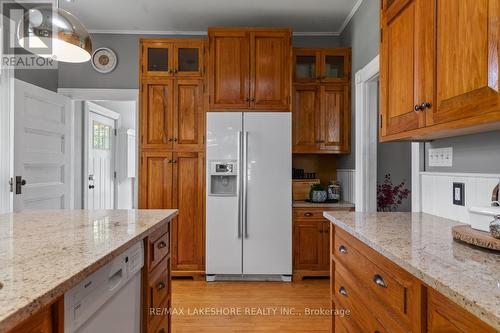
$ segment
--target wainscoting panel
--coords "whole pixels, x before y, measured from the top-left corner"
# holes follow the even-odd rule
[[[355,202],[355,169],[337,169],[337,180],[340,182],[342,191],[342,200],[351,203]]]
[[[468,208],[475,206],[489,206],[491,203],[491,197],[493,189],[499,182],[500,178],[500,174],[451,173],[423,172],[419,174],[421,178],[422,212],[470,224],[468,213]],[[465,206],[461,206],[453,205],[453,182],[465,183]]]

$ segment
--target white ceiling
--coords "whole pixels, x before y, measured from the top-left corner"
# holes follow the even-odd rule
[[[78,17],[91,32],[111,33],[198,34],[204,34],[209,26],[249,26],[292,27],[296,35],[339,35],[363,0],[71,0],[72,2],[60,1],[61,6]]]

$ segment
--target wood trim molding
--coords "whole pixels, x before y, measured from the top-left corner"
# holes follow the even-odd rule
[[[355,168],[356,172],[355,179],[355,201],[356,211],[365,212],[375,212],[377,208],[376,206],[377,152],[378,130],[377,132],[378,116],[378,88],[377,83],[380,69],[379,62],[379,57],[378,55],[364,67],[356,73],[355,78],[356,87],[355,90],[355,108],[356,112],[355,127]]]

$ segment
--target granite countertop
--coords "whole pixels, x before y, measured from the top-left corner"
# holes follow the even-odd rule
[[[159,227],[161,222],[170,220],[177,215],[177,210],[119,210],[97,211],[75,210],[54,210],[50,211],[34,211],[0,215],[0,332],[6,332],[43,307],[50,304],[79,282],[134,244],[144,238]]]
[[[341,201],[337,203],[314,203],[306,201],[298,200],[297,201],[293,201],[292,206],[295,208],[315,208],[313,207],[322,208],[331,208],[354,209],[355,205],[352,203]]]
[[[451,228],[461,223],[423,213],[363,213],[325,212],[324,216],[336,225],[397,264],[430,286],[443,294],[496,329],[500,329],[500,254],[471,247],[453,240]]]

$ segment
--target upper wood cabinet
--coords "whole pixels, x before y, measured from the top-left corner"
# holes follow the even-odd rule
[[[350,119],[351,115],[350,102],[350,84],[295,84],[293,91],[293,112],[292,116],[293,120],[293,153],[350,153]]]
[[[291,31],[287,29],[215,28],[209,28],[209,108],[214,111],[227,109],[232,110],[290,111],[291,75]]]
[[[179,39],[145,39],[141,41],[141,76],[171,77],[202,77],[204,70],[205,41],[201,40]]]
[[[193,149],[203,149],[204,141],[204,106],[203,79],[151,79],[143,81],[141,88],[142,93],[141,120],[141,133],[140,143],[143,148],[172,149],[188,150]]]
[[[294,82],[302,83],[321,82],[329,83],[340,82],[346,82],[350,81],[351,58],[351,49],[347,48],[319,49],[317,48],[293,48],[293,76]]]
[[[382,141],[406,139],[432,139],[473,133],[500,128],[500,96],[498,92],[498,49],[500,9],[499,0],[484,0],[480,1],[468,0],[383,0],[381,15],[381,105],[380,109],[381,123],[380,137]]]

